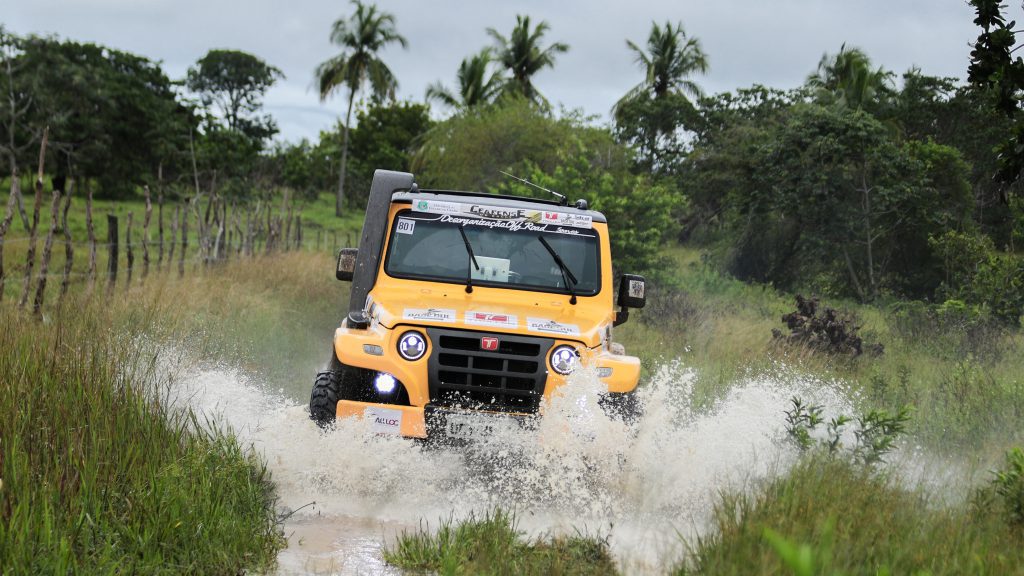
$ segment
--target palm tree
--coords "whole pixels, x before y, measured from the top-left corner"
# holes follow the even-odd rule
[[[550,28],[546,21],[542,21],[531,31],[529,16],[517,15],[517,23],[508,39],[493,28],[488,28],[487,33],[495,40],[498,60],[511,74],[504,87],[504,93],[519,95],[535,103],[547,103],[532,83],[532,77],[542,69],[554,66],[556,54],[568,52],[569,48],[567,44],[556,42],[545,48],[541,46],[543,36]]]
[[[683,123],[688,111],[694,108],[688,97],[700,98],[702,90],[690,77],[696,73],[706,73],[709,68],[708,59],[697,38],[687,37],[681,23],[665,23],[664,27],[653,21],[647,42],[646,51],[630,40],[626,41],[627,47],[635,54],[636,62],[645,72],[644,79],[624,95],[612,108],[616,124],[626,140],[631,141],[638,147],[638,159],[652,170],[665,159],[675,155],[677,129]]]
[[[504,79],[499,72],[492,72],[488,77],[488,69],[493,62],[491,48],[484,48],[481,52],[464,59],[460,65],[457,73],[458,93],[454,93],[439,82],[429,85],[426,91],[426,100],[435,100],[456,109],[467,109],[491,102],[501,89]]]
[[[820,61],[816,72],[808,77],[806,85],[818,91],[818,99],[827,102],[833,102],[852,109],[861,109],[873,105],[893,92],[892,85],[893,73],[880,68],[872,69],[869,57],[859,48],[847,48],[844,43],[839,51],[834,57],[824,53]]]
[[[680,22],[674,26],[668,21],[663,28],[653,21],[647,44],[646,52],[630,40],[626,41],[627,45],[636,55],[636,61],[645,71],[645,79],[632,89],[616,103],[615,110],[626,102],[642,95],[647,95],[660,100],[671,94],[689,95],[696,98],[702,97],[703,93],[699,86],[688,78],[695,73],[705,74],[709,68],[708,59],[701,47],[698,39],[687,37]]]
[[[350,121],[355,97],[368,79],[373,94],[378,98],[393,97],[397,87],[397,81],[389,68],[378,56],[378,52],[393,42],[407,48],[407,40],[396,31],[394,15],[379,11],[375,5],[365,5],[359,0],[351,0],[356,10],[348,19],[340,18],[334,22],[330,37],[332,43],[342,48],[342,52],[319,65],[315,71],[321,102],[341,88],[348,89],[348,105],[343,131],[343,141],[338,191],[336,201],[336,216],[341,217],[343,208]]]

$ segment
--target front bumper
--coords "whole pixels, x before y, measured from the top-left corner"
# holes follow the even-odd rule
[[[458,410],[430,405],[424,407],[410,406],[402,406],[346,400],[339,400],[337,408],[336,419],[353,418],[368,420],[371,432],[414,438],[420,438],[444,436],[449,415],[470,415],[481,419],[496,418],[515,421],[518,425],[526,425],[536,420],[536,415],[504,412],[476,411]]]

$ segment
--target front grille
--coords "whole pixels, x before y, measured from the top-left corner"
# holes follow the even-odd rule
[[[459,330],[428,328],[427,332],[432,344],[432,352],[428,363],[430,402],[440,406],[524,413],[536,413],[543,395],[546,379],[546,357],[553,344],[552,339]],[[495,337],[499,339],[499,348],[493,352],[481,349],[482,337]]]

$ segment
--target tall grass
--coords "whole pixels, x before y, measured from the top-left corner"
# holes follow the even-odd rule
[[[147,356],[135,337],[146,332],[161,319],[160,307],[75,296],[61,308],[49,310],[45,324],[14,311],[10,305],[0,307],[0,479],[0,567],[13,573],[230,573],[271,565],[281,541],[273,510],[273,489],[267,469],[227,433],[199,423],[189,414],[169,410],[146,388],[159,380],[155,367],[159,353]]]
[[[752,492],[728,491],[723,494],[715,512],[715,532],[695,544],[692,558],[677,568],[675,574],[780,574],[841,574],[845,575],[908,574],[952,575],[971,574],[1020,574],[1024,569],[1024,534],[1014,530],[991,503],[977,497],[960,504],[936,503],[925,493],[904,488],[891,478],[846,460],[817,457],[806,458],[787,474]]]
[[[384,552],[385,560],[393,565],[410,570],[435,572],[441,574],[520,575],[567,575],[618,574],[605,541],[598,538],[582,536],[558,537],[528,539],[518,530],[515,516],[497,509],[481,518],[471,517],[460,522],[444,521],[435,532],[425,530],[402,534],[395,545]]]

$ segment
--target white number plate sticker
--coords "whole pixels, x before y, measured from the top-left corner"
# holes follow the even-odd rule
[[[488,422],[489,418],[479,416],[456,414],[446,414],[446,433],[448,437],[463,439],[481,439],[486,437],[492,435],[494,431],[493,422]]]
[[[411,219],[399,218],[397,222],[397,226],[396,231],[402,234],[413,234],[415,226],[415,221]]]

